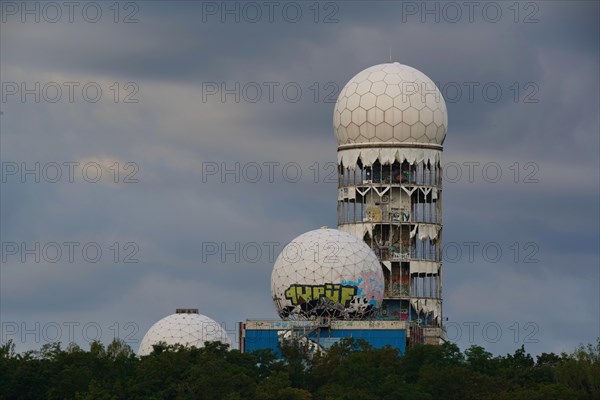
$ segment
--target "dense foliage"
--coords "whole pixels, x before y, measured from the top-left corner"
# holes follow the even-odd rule
[[[540,354],[535,361],[522,347],[505,356],[494,356],[481,347],[473,346],[462,353],[455,344],[413,347],[402,357],[392,348],[374,349],[364,342],[343,341],[324,354],[309,358],[297,346],[289,345],[282,348],[283,357],[279,360],[270,350],[243,354],[236,350],[230,351],[221,343],[210,343],[201,349],[157,345],[150,356],[138,358],[126,344],[117,340],[105,348],[99,343],[92,343],[89,352],[74,345],[62,350],[59,344],[45,345],[38,351],[15,354],[12,342],[0,346],[0,399],[229,399],[286,400],[333,399],[371,400],[402,399],[518,400],[577,399],[600,399],[600,339],[596,345],[582,346],[571,354]]]

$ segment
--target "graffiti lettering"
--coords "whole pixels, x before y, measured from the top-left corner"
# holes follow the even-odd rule
[[[344,307],[348,307],[351,301],[357,293],[358,289],[356,286],[333,284],[329,283],[324,285],[292,285],[284,292],[286,299],[290,300],[293,305],[301,304],[324,297],[334,302],[344,305]]]

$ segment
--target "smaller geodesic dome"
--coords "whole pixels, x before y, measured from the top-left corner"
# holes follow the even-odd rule
[[[206,342],[220,341],[231,346],[227,333],[217,322],[210,318],[203,315],[199,314],[197,309],[179,309],[176,313],[168,316],[155,323],[148,331],[143,338],[137,355],[143,356],[148,355],[153,351],[153,345],[163,342],[169,345],[179,344],[188,347],[202,348]]]
[[[302,234],[285,246],[275,263],[271,280],[272,297],[279,316],[285,319],[311,319],[322,316],[340,319],[366,319],[377,315],[384,295],[384,280],[381,266],[376,256],[366,243],[352,235],[335,229],[322,228]]]

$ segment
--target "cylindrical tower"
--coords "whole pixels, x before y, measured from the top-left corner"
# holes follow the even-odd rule
[[[445,102],[434,82],[421,72],[411,67],[397,63],[386,63],[367,68],[352,78],[340,92],[334,111],[334,129],[338,145],[339,190],[338,195],[338,229],[352,234],[362,239],[374,250],[381,264],[385,280],[385,293],[380,318],[413,322],[423,327],[427,342],[435,343],[444,337],[442,327],[442,191],[441,152],[447,129],[447,114]]]

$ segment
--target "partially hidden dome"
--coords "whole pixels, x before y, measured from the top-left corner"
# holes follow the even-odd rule
[[[167,316],[155,323],[148,331],[143,338],[137,355],[144,356],[149,355],[153,350],[153,345],[163,342],[169,345],[179,344],[188,347],[202,348],[206,342],[220,341],[231,346],[227,333],[217,322],[210,318],[200,314],[194,313],[178,313]]]
[[[368,68],[354,76],[341,91],[335,106],[333,124],[338,146],[366,143],[418,143],[442,145],[445,138],[448,123],[446,105],[441,93],[433,81],[417,69],[396,62],[376,65]]]
[[[374,316],[378,313],[384,293],[384,280],[381,266],[375,254],[364,241],[348,233],[334,229],[322,228],[302,234],[285,246],[275,262],[271,280],[272,297],[279,316],[285,319],[310,319],[320,316],[327,316],[339,319],[363,319]]]

